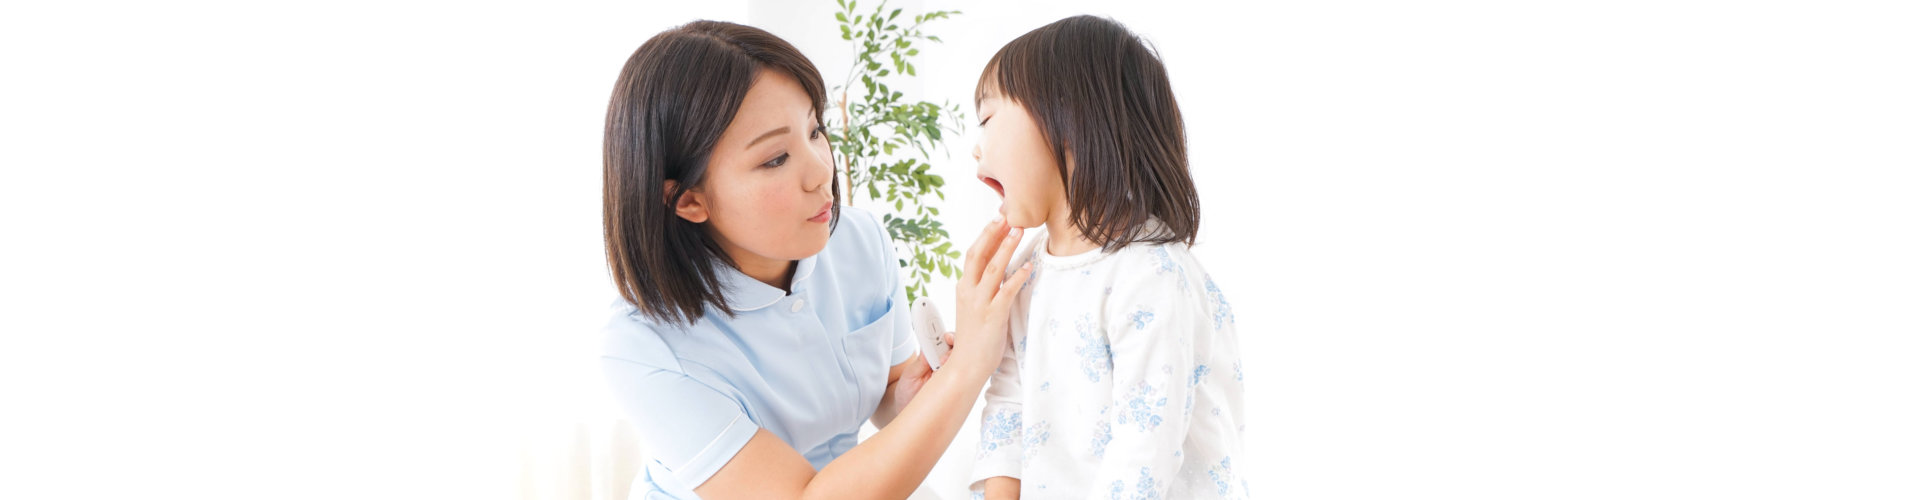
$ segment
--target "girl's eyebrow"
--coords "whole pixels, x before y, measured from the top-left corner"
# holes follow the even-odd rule
[[[790,127],[782,126],[782,127],[769,131],[748,143],[743,149],[751,148],[753,145],[771,137],[790,131]]]

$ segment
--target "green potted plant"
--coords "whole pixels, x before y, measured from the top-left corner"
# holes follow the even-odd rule
[[[958,269],[959,252],[954,249],[948,232],[937,218],[940,210],[931,204],[935,198],[944,200],[944,178],[930,171],[933,151],[941,149],[943,137],[964,131],[963,114],[957,105],[904,100],[901,92],[891,89],[888,83],[918,76],[911,60],[920,53],[914,44],[942,41],[922,30],[929,21],[948,18],[959,11],[936,11],[912,16],[910,21],[900,19],[903,9],[887,10],[884,0],[873,11],[857,12],[857,0],[835,0],[841,9],[835,15],[842,38],[850,42],[856,55],[844,81],[833,89],[838,116],[829,116],[829,134],[844,165],[849,205],[862,192],[875,201],[892,207],[892,211],[878,210],[900,257],[900,266],[909,271],[906,289],[910,301],[924,295],[934,273],[951,278]]]

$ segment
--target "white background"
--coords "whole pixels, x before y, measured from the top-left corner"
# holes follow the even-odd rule
[[[1175,2],[925,1],[900,6],[967,11],[931,28],[949,43],[923,51],[915,97],[967,104],[981,64],[1008,39],[1069,14],[1109,14],[1154,42],[1167,63],[1186,118],[1206,224],[1195,250],[1235,304],[1251,390],[1246,471],[1262,498],[1915,498],[1920,492],[1920,175],[1920,15],[1906,2]],[[0,8],[0,413],[0,496],[11,498],[138,496],[225,498],[475,498],[512,494],[516,443],[532,429],[606,411],[590,354],[610,297],[599,240],[599,145],[607,94],[623,60],[653,33],[698,17],[755,23],[795,42],[835,81],[849,59],[831,22],[832,1],[680,4],[439,2],[12,4]],[[962,241],[975,234],[996,203],[972,178],[971,135],[950,143],[948,222]]]

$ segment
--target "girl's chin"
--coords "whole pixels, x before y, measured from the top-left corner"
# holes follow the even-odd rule
[[[1008,210],[1003,204],[1000,213],[1009,226],[1027,229],[1031,229],[1040,226],[1044,221],[1039,218],[1030,216],[1022,211],[1014,210]]]

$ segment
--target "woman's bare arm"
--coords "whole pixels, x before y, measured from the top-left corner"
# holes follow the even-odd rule
[[[728,463],[694,491],[703,498],[718,500],[743,499],[902,499],[911,494],[953,440],[1007,345],[1007,322],[1012,300],[1031,274],[1030,267],[1001,280],[1019,240],[1020,230],[1009,231],[1003,220],[991,222],[967,254],[965,267],[959,285],[955,347],[942,369],[934,374],[895,418],[871,438],[858,445],[817,472],[792,446],[762,428]]]

